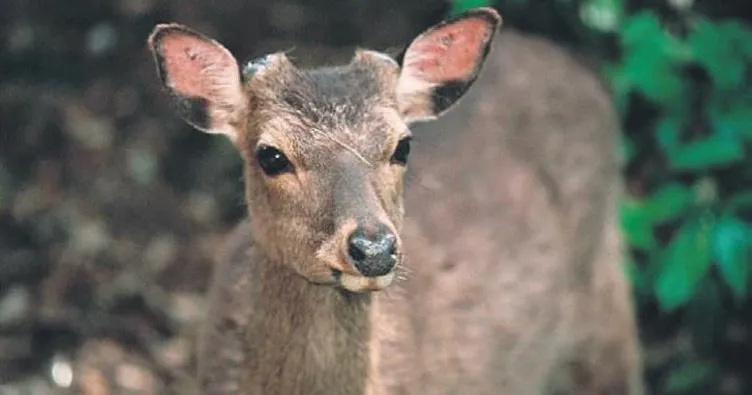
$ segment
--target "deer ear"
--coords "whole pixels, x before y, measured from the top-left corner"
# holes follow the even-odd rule
[[[215,41],[182,25],[174,24],[161,24],[156,26],[148,40],[148,45],[152,53],[160,79],[172,97],[173,104],[182,118],[197,129],[210,133],[223,134],[235,142],[237,135],[236,124],[245,111],[247,104],[237,61],[227,49]]]
[[[400,111],[408,123],[436,118],[455,104],[465,93],[475,80],[489,51],[491,42],[501,23],[501,17],[493,8],[479,8],[465,13],[435,25],[414,39],[405,51],[400,61],[401,70],[397,85],[397,98]]]

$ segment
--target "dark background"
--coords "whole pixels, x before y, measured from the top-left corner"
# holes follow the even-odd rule
[[[625,171],[628,193],[621,209],[625,236],[632,247],[624,265],[634,285],[651,394],[751,394],[750,305],[746,290],[752,264],[752,94],[750,80],[752,2],[748,0],[582,0],[503,0],[499,1],[381,0],[196,1],[180,0],[0,0],[0,394],[158,394],[175,371],[193,366],[192,338],[204,312],[203,295],[211,269],[210,257],[224,233],[244,214],[240,160],[227,141],[194,131],[172,114],[144,42],[155,23],[170,21],[184,23],[221,41],[241,60],[290,47],[302,65],[346,60],[355,45],[383,50],[399,49],[419,32],[448,15],[478,5],[494,4],[504,16],[505,26],[546,36],[577,53],[609,82],[623,120]],[[81,387],[65,389],[72,373]]]

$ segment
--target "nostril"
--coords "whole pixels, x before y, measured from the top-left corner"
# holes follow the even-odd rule
[[[364,251],[363,240],[356,238],[351,238],[348,248],[348,253],[351,258],[355,261],[362,261],[366,259],[366,254]]]
[[[361,274],[368,277],[381,276],[387,274],[395,267],[397,259],[397,247],[396,236],[387,229],[381,229],[370,237],[364,233],[362,229],[359,228],[349,237],[347,251],[352,263]]]

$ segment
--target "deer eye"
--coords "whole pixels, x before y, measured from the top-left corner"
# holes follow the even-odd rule
[[[256,159],[259,165],[266,175],[272,177],[285,172],[292,172],[293,166],[286,156],[279,150],[273,147],[265,145],[261,145],[256,150]]]
[[[399,141],[395,150],[391,158],[391,163],[402,165],[406,165],[410,151],[410,147],[411,137],[405,137]]]

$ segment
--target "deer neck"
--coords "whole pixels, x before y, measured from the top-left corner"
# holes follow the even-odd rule
[[[369,373],[375,370],[371,358],[372,348],[371,339],[374,302],[371,294],[352,294],[332,287],[312,284],[292,270],[289,265],[284,265],[259,256],[256,261],[259,265],[259,292],[253,314],[254,330],[249,332],[251,370],[249,388],[256,388],[261,394],[310,394],[346,394],[350,395],[365,394],[369,383]]]

